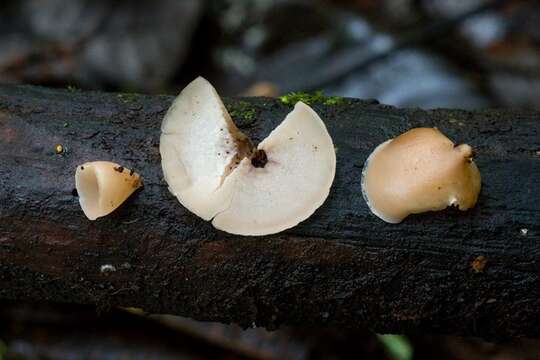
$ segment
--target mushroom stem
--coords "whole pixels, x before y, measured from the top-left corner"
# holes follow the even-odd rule
[[[268,159],[265,151],[261,149],[257,149],[253,154],[251,158],[251,164],[256,168],[264,168],[268,161]]]

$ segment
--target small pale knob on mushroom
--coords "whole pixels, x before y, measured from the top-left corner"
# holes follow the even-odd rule
[[[476,204],[481,187],[481,178],[479,170],[473,160],[473,150],[469,145],[463,144],[457,146],[436,128],[417,128],[408,131],[395,138],[380,144],[367,159],[362,174],[362,193],[370,209],[376,216],[389,223],[398,223],[411,214],[441,210],[449,206],[456,206],[461,210],[467,210]]]
[[[81,207],[88,219],[93,220],[108,215],[116,209],[136,190],[142,186],[141,176],[133,171],[113,162],[103,161],[95,161],[86,163],[78,166],[76,170],[75,179],[76,187]]]

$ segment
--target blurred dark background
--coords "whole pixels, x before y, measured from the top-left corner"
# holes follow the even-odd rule
[[[434,0],[341,0],[329,1],[259,0],[138,0],[3,0],[0,5],[0,81],[4,83],[28,83],[50,86],[130,92],[175,94],[197,75],[204,75],[224,94],[277,95],[292,91],[322,90],[328,94],[377,99],[384,103],[401,106],[477,108],[488,106],[535,106],[540,90],[540,4],[536,1]]]
[[[432,0],[341,0],[329,1],[255,0],[4,0],[0,2],[0,83],[31,84],[63,88],[107,91],[175,94],[199,74],[211,81],[223,95],[277,96],[294,91],[322,91],[327,95],[372,98],[394,106],[431,108],[538,107],[540,92],[540,3],[536,1]],[[365,331],[330,328],[290,328],[272,332],[257,328],[242,330],[236,326],[199,322],[172,316],[150,316],[137,309],[98,309],[58,304],[31,304],[3,302],[0,307],[0,359],[385,359],[540,359],[540,341],[517,340],[507,344],[489,344],[476,339],[426,335],[382,336]]]

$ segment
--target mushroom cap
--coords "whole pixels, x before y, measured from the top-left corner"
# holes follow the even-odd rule
[[[362,193],[371,211],[384,221],[397,224],[410,214],[441,210],[450,205],[458,206],[460,210],[467,210],[475,205],[481,188],[481,175],[476,165],[472,160],[473,152],[471,147],[465,144],[457,146],[436,128],[417,128],[408,131],[395,138],[380,144],[367,159],[362,175]]]
[[[75,182],[81,208],[88,219],[95,220],[100,217],[107,215],[117,208],[136,190],[141,187],[142,183],[140,176],[136,173],[115,163],[106,161],[93,161],[77,166],[75,177]]]
[[[221,186],[225,177],[236,167],[236,163],[243,154],[248,151],[249,145],[245,136],[236,128],[218,94],[209,82],[202,77],[198,77],[185,88],[175,100],[165,116],[161,128],[160,149],[164,177],[172,194],[176,196],[181,203],[192,212],[206,220],[210,220],[219,212],[228,206],[233,193],[225,191]]]
[[[299,101],[282,123],[270,133],[270,134],[256,149],[265,151],[268,161],[263,168],[254,167],[249,159],[245,158],[234,172],[227,178],[226,182],[234,182],[235,189],[231,204],[227,209],[219,213],[213,220],[213,225],[217,228],[230,233],[245,235],[260,235],[276,233],[294,226],[306,219],[319,207],[323,204],[328,195],[335,175],[336,157],[333,143],[322,120],[310,107]]]
[[[170,190],[186,208],[206,220],[213,219],[213,225],[217,228],[230,233],[245,235],[264,235],[278,232],[294,226],[309,217],[326,199],[335,174],[335,150],[329,134],[321,119],[309,106],[299,102],[280,125],[256,148],[267,155],[262,166],[252,163],[250,142],[236,127],[214,88],[204,78],[197,78],[182,91],[163,120],[160,149],[164,174]]]

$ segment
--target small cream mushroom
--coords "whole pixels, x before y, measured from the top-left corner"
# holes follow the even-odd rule
[[[335,173],[336,158],[333,143],[322,120],[309,106],[299,102],[280,125],[254,149],[249,140],[236,127],[216,91],[208,81],[200,77],[187,86],[176,99],[163,120],[160,147],[164,177],[171,191],[185,207],[205,220],[211,220],[215,227],[226,232],[243,235],[262,235],[276,233],[296,225],[310,216],[327,198]]]
[[[136,190],[142,185],[141,177],[133,171],[113,162],[103,161],[95,161],[79,165],[76,170],[75,179],[76,187],[81,207],[88,219],[95,220],[100,217],[106,216],[117,208]]]
[[[479,170],[473,160],[473,149],[468,145],[464,144],[457,146],[436,128],[417,128],[408,131],[379,145],[367,159],[362,174],[362,193],[370,209],[376,216],[389,223],[399,223],[410,214],[441,210],[449,206],[456,206],[463,211],[475,206],[481,187],[481,178]]]

